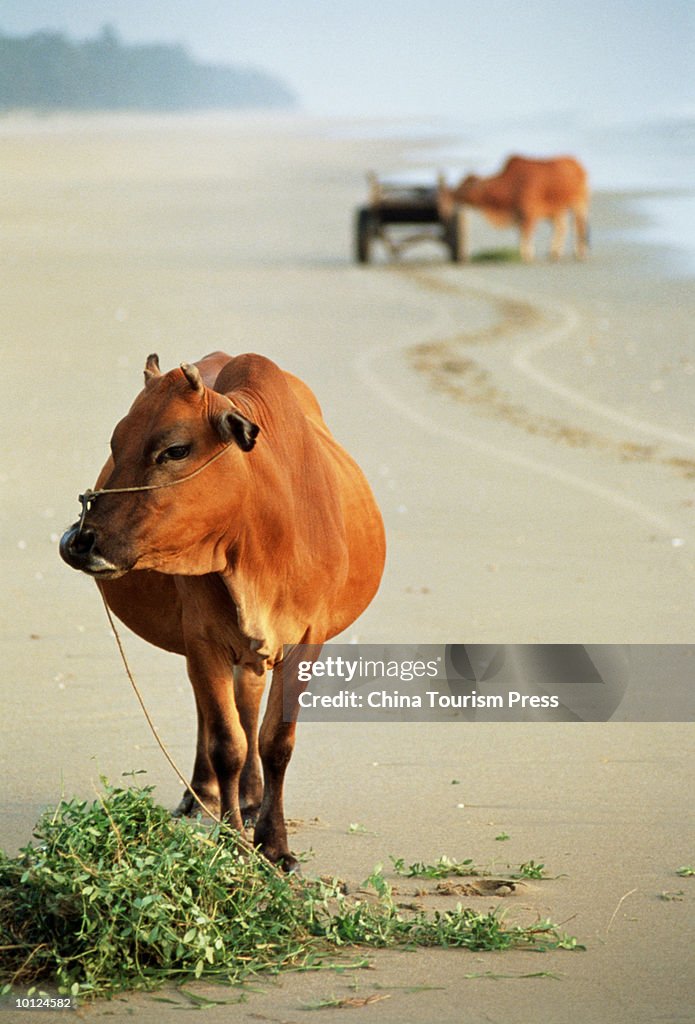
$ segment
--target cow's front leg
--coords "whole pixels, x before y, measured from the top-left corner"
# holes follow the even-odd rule
[[[205,773],[209,764],[216,780],[219,793],[219,815],[236,829],[242,830],[243,824],[240,808],[239,791],[240,776],[247,756],[247,741],[236,704],[233,672],[230,653],[225,647],[218,647],[206,641],[187,643],[187,668],[194,691],[199,715],[199,740],[206,750],[195,763]]]
[[[220,816],[220,797],[218,781],[208,753],[208,738],[205,721],[196,695],[197,725],[197,734],[196,753],[193,773],[189,787],[185,792],[179,804],[173,813],[175,817],[193,816],[203,811],[199,800],[213,816]]]
[[[534,261],[535,255],[534,236],[536,225],[536,219],[522,212],[518,214],[518,219],[520,234],[520,253],[522,261],[526,263],[530,263]]]
[[[259,676],[250,666],[236,666],[234,670],[235,696],[241,722],[247,741],[247,753],[240,777],[239,792],[241,813],[245,824],[254,824],[257,819],[263,795],[263,782],[259,752],[258,731],[259,709],[266,682],[266,674]]]

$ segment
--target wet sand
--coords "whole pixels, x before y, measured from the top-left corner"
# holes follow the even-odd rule
[[[298,119],[183,118],[4,120],[0,125],[4,405],[8,440],[3,461],[3,673],[1,845],[10,852],[27,842],[40,811],[64,795],[90,797],[99,778],[143,768],[163,804],[174,806],[180,787],[153,741],[127,683],[94,586],[59,562],[56,541],[106,456],[111,429],[138,391],[145,355],[156,349],[165,369],[215,349],[262,352],[305,379],[316,390],[329,425],[367,471],[383,510],[390,547],[381,593],[346,638],[366,643],[690,643],[695,572],[692,282],[675,274],[668,253],[619,241],[614,230],[631,222],[622,196],[598,194],[592,207],[593,251],[588,263],[448,265],[434,248],[415,250],[399,265],[355,266],[351,260],[352,210],[365,200],[364,170],[400,170],[413,143],[338,138]],[[674,872],[693,861],[691,724],[303,725],[286,787],[295,850],[313,850],[309,868],[359,882],[390,855],[431,862],[443,854],[485,863],[543,862],[553,877],[502,901],[512,919],[553,918],[588,946],[586,953],[476,954],[447,951],[378,954],[372,971],[290,976],[264,983],[242,1005],[207,1011],[216,1020],[314,1021],[304,1006],[326,997],[389,995],[353,1012],[374,1021],[630,1022],[692,1019],[692,883]],[[183,663],[127,636],[128,653],[161,735],[185,770],[193,757],[194,713]],[[163,1021],[165,1006],[139,996],[88,1011]],[[473,248],[508,245],[510,237],[471,219]],[[486,909],[500,898],[478,896],[470,904]],[[343,1019],[344,1011],[326,1009],[321,1020]],[[540,970],[560,977],[522,978]]]

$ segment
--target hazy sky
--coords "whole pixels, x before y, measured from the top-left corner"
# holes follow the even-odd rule
[[[43,28],[59,29],[79,39],[95,35],[106,22],[114,26],[126,42],[183,42],[199,60],[254,64],[281,76],[297,94],[306,111],[320,115],[455,116],[473,120],[557,110],[635,115],[651,112],[695,112],[695,0],[374,0],[0,0],[0,33],[22,34]]]

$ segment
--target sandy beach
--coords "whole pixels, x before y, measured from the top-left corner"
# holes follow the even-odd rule
[[[364,643],[475,643],[688,644],[692,640],[695,567],[694,288],[665,252],[620,237],[636,220],[625,195],[597,192],[592,207],[592,252],[588,262],[449,264],[434,246],[415,250],[402,261],[359,267],[352,260],[352,211],[366,200],[364,172],[417,168],[418,148],[409,140],[286,117],[113,118],[0,120],[2,359],[7,442],[1,471],[3,587],[0,845],[11,854],[27,843],[41,810],[65,796],[92,797],[99,779],[143,768],[163,805],[175,806],[181,787],[161,755],[128,686],[95,586],[59,561],[57,541],[107,456],[110,433],[140,388],[146,355],[157,350],[164,370],[216,350],[261,352],[312,386],[333,432],[363,467],[382,506],[389,560],[380,593],[344,639]],[[513,921],[551,917],[587,947],[584,952],[478,954],[434,950],[374,955],[371,970],[303,974],[258,981],[243,1003],[207,1010],[211,1021],[314,1022],[316,1000],[378,993],[388,997],[353,1011],[360,1021],[683,1024],[693,1017],[693,881],[675,874],[695,857],[690,794],[695,756],[692,723],[614,723],[308,724],[301,729],[285,793],[294,849],[312,852],[304,871],[333,874],[358,885],[380,861],[389,873],[390,855],[429,862],[445,855],[487,864],[543,862],[552,879],[531,882],[503,903]],[[161,736],[186,771],[193,762],[195,715],[183,662],[126,635],[127,652]],[[163,1004],[137,995],[90,1008],[84,1015],[168,1019]],[[473,250],[513,243],[471,216]],[[317,1019],[343,1021],[345,1010],[328,1008]],[[398,889],[410,900],[417,882],[399,880]],[[478,896],[470,904],[486,910],[492,898]],[[199,987],[219,999],[238,993]]]

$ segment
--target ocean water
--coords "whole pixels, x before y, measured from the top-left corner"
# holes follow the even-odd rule
[[[673,272],[685,276],[695,275],[695,117],[688,115],[625,121],[581,115],[559,115],[483,123],[443,120],[373,124],[373,135],[411,137],[418,143],[409,154],[409,166],[403,169],[404,179],[432,181],[440,171],[453,183],[468,173],[491,174],[498,170],[507,156],[515,152],[528,156],[575,155],[587,166],[593,191],[625,192],[639,216],[640,226],[619,233],[626,239],[662,247]]]

